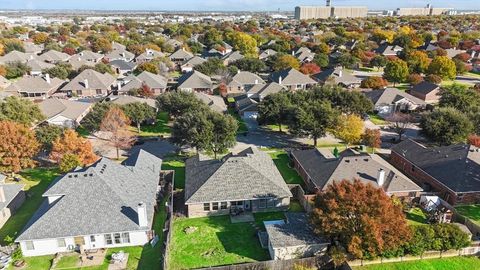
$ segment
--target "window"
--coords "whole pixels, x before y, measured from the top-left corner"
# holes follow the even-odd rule
[[[258,201],[258,207],[262,209],[262,208],[266,208],[266,199],[261,199],[259,200]]]
[[[221,206],[220,204],[221,209],[227,209],[227,202],[221,202]]]
[[[204,211],[210,211],[210,203],[204,203]]]
[[[29,250],[34,250],[34,246],[33,241],[27,241],[25,242],[26,246],[26,249]]]
[[[90,240],[93,244],[96,240],[94,235],[93,235],[90,236]]]
[[[122,233],[122,242],[125,243],[130,243],[130,239],[128,231],[127,233]]]
[[[218,202],[214,202],[213,204],[212,202],[212,210],[218,210],[219,208],[219,203]]]
[[[120,233],[114,233],[114,238],[115,244],[121,244],[121,238]]]
[[[108,245],[112,245],[113,243],[112,239],[111,234],[106,234],[104,235],[105,241],[105,243]]]
[[[57,246],[60,248],[66,247],[66,243],[64,238],[60,238],[58,239],[57,240]]]
[[[101,95],[102,94],[102,90],[100,89],[96,89],[96,93],[97,95]]]
[[[267,208],[271,208],[275,207],[275,199],[271,198],[270,198],[268,199],[267,200]]]
[[[82,96],[82,90],[76,90],[76,94],[79,96]]]

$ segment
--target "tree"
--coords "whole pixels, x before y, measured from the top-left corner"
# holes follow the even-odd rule
[[[214,157],[216,160],[218,152],[219,154],[228,150],[228,148],[233,147],[236,143],[236,133],[238,129],[238,125],[236,120],[233,116],[229,115],[225,115],[214,111],[210,111],[209,116],[209,120],[212,124],[213,128],[212,132],[212,136],[208,142],[205,149],[214,153]]]
[[[375,150],[375,148],[380,148],[381,146],[381,133],[379,129],[369,129],[367,128],[362,136],[362,143],[372,148],[372,152],[376,151]]]
[[[308,92],[301,92],[301,94],[297,96],[307,95],[307,97],[304,97],[305,100],[311,99],[320,100],[325,100],[331,103],[332,107],[338,110],[343,113],[348,114],[352,114],[363,115],[373,111],[374,106],[370,99],[369,99],[363,94],[357,91],[350,91],[346,90],[341,87],[337,86],[333,86],[325,85],[327,86],[317,87],[313,89],[313,97],[309,96],[308,95]]]
[[[407,131],[408,127],[410,127],[412,121],[412,117],[408,114],[403,113],[399,112],[396,112],[391,115],[392,116],[386,117],[386,120],[390,122],[390,126],[399,137],[398,140],[401,141],[402,139],[403,134]]]
[[[345,115],[347,114],[342,114],[337,118],[336,123],[332,131],[335,136],[336,137],[344,142],[347,146],[347,148],[352,144],[357,143],[360,141],[363,131],[364,127],[364,123],[362,119],[358,116],[353,114]]]
[[[28,99],[24,99],[13,96],[5,98],[3,101],[0,101],[0,120],[8,120],[27,125],[31,125],[37,122],[41,121],[45,118],[41,112],[38,106]]]
[[[94,70],[96,71],[103,74],[108,73],[112,75],[116,74],[115,73],[111,66],[101,62],[96,64],[95,63]]]
[[[453,63],[454,62],[456,67],[456,71],[457,75],[461,75],[466,73],[467,72],[471,70],[471,66],[470,66],[458,59],[453,59]]]
[[[379,69],[386,66],[388,62],[387,58],[385,56],[381,55],[377,55],[371,60],[370,64],[378,69]]]
[[[148,120],[153,119],[155,119],[155,109],[151,107],[145,103],[141,102],[134,102],[124,105],[123,108],[122,108],[127,117],[133,121],[137,126],[137,129],[138,133],[141,133],[141,124]]]
[[[178,117],[175,121],[172,128],[172,142],[177,145],[182,146],[187,146],[195,148],[197,151],[203,150],[207,147],[208,141],[212,136],[213,130],[212,123],[208,119],[208,110],[200,110],[193,112],[188,112]]]
[[[451,80],[455,79],[457,73],[456,68],[455,62],[451,60],[448,56],[436,56],[429,65],[428,72],[430,74],[436,75],[446,80]]]
[[[85,166],[91,164],[99,158],[94,154],[92,145],[88,140],[78,135],[78,133],[71,129],[68,129],[63,132],[64,133],[53,142],[51,151],[49,157],[56,162],[60,163],[64,156],[64,155],[71,154],[76,156],[81,164]]]
[[[32,37],[34,43],[37,44],[43,44],[47,42],[45,41],[47,41],[49,37],[48,38],[48,34],[41,32],[37,33]]]
[[[316,65],[322,68],[328,67],[329,63],[329,58],[327,54],[323,53],[319,53],[315,54],[313,61]]]
[[[96,41],[95,39],[91,45],[91,47],[92,51],[96,52],[100,51],[104,53],[107,53],[111,51],[112,49],[112,44],[108,39],[104,38],[97,38]]]
[[[160,73],[160,69],[158,65],[157,65],[153,62],[144,62],[140,64],[139,64],[135,70],[134,69],[134,74],[138,75],[144,71],[146,71],[154,74],[158,74]]]
[[[387,87],[388,83],[386,80],[381,77],[373,76],[369,77],[365,78],[367,79],[362,80],[361,84],[361,88],[366,88],[377,89],[384,89]]]
[[[397,59],[393,60],[389,60],[387,64],[384,71],[384,78],[388,80],[389,81],[394,82],[394,84],[404,82],[407,78],[409,74],[409,72],[408,67],[406,62],[400,59]]]
[[[249,57],[257,57],[258,55],[257,41],[251,36],[249,34],[241,32],[235,32],[232,37],[233,47],[237,50],[241,52],[244,56]]]
[[[450,224],[444,223],[442,224],[437,224],[421,226],[412,226],[412,239],[404,246],[407,253],[414,255],[422,255],[425,251],[429,251],[433,250],[442,251],[450,250],[454,249],[458,250],[464,247],[468,247],[470,244],[470,237],[455,224]]]
[[[312,100],[307,102],[301,106],[295,107],[292,117],[293,118],[289,127],[292,134],[300,136],[308,136],[312,138],[316,147],[318,139],[325,136],[327,130],[333,126],[337,113],[332,107],[330,103],[323,100]]]
[[[66,173],[82,165],[78,156],[77,155],[68,153],[68,154],[63,155],[59,163],[59,168],[62,173]]]
[[[473,132],[474,128],[472,123],[468,117],[457,109],[449,107],[435,109],[432,113],[427,115],[422,119],[421,126],[425,134],[434,141],[442,145],[450,145],[456,143],[464,143],[469,135]]]
[[[412,85],[416,85],[424,81],[423,77],[419,74],[410,74],[408,78],[408,82]]]
[[[286,91],[266,96],[260,103],[258,106],[259,117],[258,122],[262,124],[268,124],[270,123],[278,125],[280,133],[282,130],[282,124],[285,124],[289,118],[292,110],[291,107],[291,103],[289,95]]]
[[[209,58],[208,60],[203,63],[194,67],[195,70],[210,76],[220,72],[221,71],[226,69],[222,60],[218,58]]]
[[[130,148],[133,144],[135,140],[128,128],[130,124],[130,120],[119,107],[113,107],[108,110],[103,119],[100,125],[100,129],[101,131],[109,133],[109,141],[112,146],[116,148],[116,156],[118,160],[120,156],[119,150],[122,149],[122,150]]]
[[[198,99],[196,97],[193,93],[189,93],[181,91],[179,92],[168,92],[157,97],[157,106],[160,110],[164,112],[168,112],[169,115],[173,117],[177,117],[191,111],[195,111],[200,110],[206,108],[206,105]]]
[[[479,135],[475,135],[473,134],[469,136],[467,141],[469,141],[467,142],[471,145],[477,146],[475,147],[480,147],[480,137]]]
[[[39,152],[40,145],[35,137],[35,133],[27,127],[25,125],[9,121],[0,121],[0,171],[5,172],[18,172],[23,169],[35,167],[36,162],[32,159]]]
[[[407,56],[407,62],[409,69],[411,73],[420,73],[418,74],[425,73],[428,69],[429,65],[431,61],[426,52],[420,51],[415,50],[410,52]]]
[[[28,73],[28,72],[32,69],[25,64],[26,63],[16,62],[7,63],[5,67],[6,69],[6,78],[9,79],[13,79],[21,77]]]
[[[273,69],[276,71],[282,70],[290,68],[299,69],[300,67],[300,63],[298,59],[293,56],[289,55],[280,55],[278,54],[273,57],[274,58],[273,63]]]
[[[253,73],[258,73],[264,71],[266,68],[265,62],[257,58],[249,58],[245,57],[234,62],[230,65],[236,66],[239,70],[252,72]]]
[[[391,198],[384,192],[383,188],[377,188],[370,184],[364,184],[359,180],[344,180],[340,182],[335,182],[327,187],[325,191],[317,194],[311,220],[316,233],[328,238],[334,246],[338,245],[356,258],[372,258],[387,252],[397,250],[410,240],[411,233],[401,208],[393,204]]]
[[[44,124],[46,125],[42,125],[35,129],[35,134],[38,141],[41,145],[43,150],[50,151],[52,147],[53,142],[63,134],[63,128],[60,127],[56,125]]]
[[[480,92],[461,84],[453,84],[453,85],[442,88],[441,92],[441,96],[439,104],[442,107],[452,107],[457,109],[465,113],[473,111],[480,106]]]
[[[313,63],[304,63],[300,68],[300,70],[303,74],[310,75],[316,74],[320,72],[321,70],[319,66],[317,64]]]
[[[118,106],[114,104],[109,102],[102,102],[100,103],[96,103],[93,107],[91,111],[85,116],[81,122],[81,126],[87,130],[92,133],[96,132],[100,130],[100,124],[103,119],[108,111],[113,107]]]
[[[51,68],[44,70],[44,73],[46,73],[50,75],[51,77],[55,77],[63,80],[67,79],[72,72],[72,68],[71,65],[67,65],[60,63],[58,63],[58,64]]]
[[[356,57],[354,56],[349,53],[345,53],[341,54],[337,61],[338,61],[338,65],[339,64],[344,68],[353,68],[361,61]]]
[[[425,78],[426,81],[436,84],[440,84],[442,82],[442,78],[440,76],[432,74],[428,75]]]

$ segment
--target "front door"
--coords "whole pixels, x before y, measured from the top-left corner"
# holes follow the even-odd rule
[[[250,201],[246,201],[245,200],[244,205],[245,210],[250,210]]]

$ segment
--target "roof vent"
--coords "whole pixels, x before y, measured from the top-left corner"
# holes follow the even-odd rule
[[[78,178],[78,175],[76,174],[73,176],[76,178]]]

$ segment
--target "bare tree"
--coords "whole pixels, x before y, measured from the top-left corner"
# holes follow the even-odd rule
[[[133,144],[135,140],[134,136],[132,134],[128,129],[130,121],[120,108],[112,107],[106,114],[101,123],[100,128],[101,131],[106,132],[110,134],[109,139],[110,144],[116,149],[116,155],[118,160],[120,156],[118,151],[121,149],[126,149],[130,148]]]
[[[395,112],[395,113],[388,117],[386,117],[386,120],[390,122],[390,126],[399,137],[398,136],[399,142],[402,138],[402,136],[406,131],[409,126],[410,128],[411,122],[412,124],[412,119],[411,115],[399,112]]]

